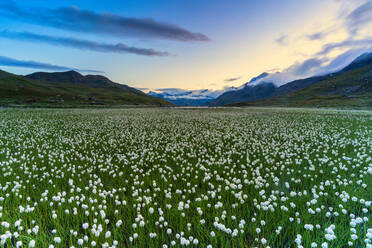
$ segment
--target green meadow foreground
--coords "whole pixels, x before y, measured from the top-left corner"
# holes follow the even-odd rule
[[[372,195],[372,112],[292,109],[122,109],[94,110],[0,109],[0,247],[259,247],[372,247],[371,203]]]

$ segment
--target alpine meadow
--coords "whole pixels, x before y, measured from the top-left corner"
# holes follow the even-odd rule
[[[2,172],[0,176],[1,244],[4,247],[256,247],[370,247],[372,236],[371,221],[372,171],[372,113],[367,111],[345,111],[302,109],[225,109],[134,109],[84,110],[12,109],[0,111],[0,164]]]
[[[341,248],[372,248],[372,0],[202,0],[49,0],[0,0],[0,127],[0,248]]]

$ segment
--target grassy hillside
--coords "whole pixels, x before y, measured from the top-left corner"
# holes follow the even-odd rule
[[[277,106],[300,107],[331,107],[354,108],[372,108],[372,66],[371,65],[353,70],[351,70],[331,76],[314,84],[309,87],[286,94],[281,96],[266,100],[258,101],[236,103],[227,105],[228,106]]]
[[[173,105],[164,100],[147,95],[133,88],[127,86],[114,83],[110,81],[100,87],[94,84],[95,82],[91,84],[71,82],[56,82],[35,80],[5,72],[0,70],[0,104],[5,105],[10,105],[63,106],[79,106],[100,105],[104,106],[119,105],[143,105],[166,106]],[[86,76],[88,79],[93,76]]]

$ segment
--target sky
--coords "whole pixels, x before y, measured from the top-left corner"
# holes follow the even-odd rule
[[[372,43],[372,0],[230,0],[161,0],[153,1],[125,0],[121,1],[107,0],[82,0],[78,1],[66,0],[47,1],[43,0],[24,1],[18,0],[1,0],[0,5],[0,68],[16,74],[27,74],[37,71],[55,71],[76,70],[84,74],[102,74],[114,81],[146,90],[167,88],[220,90],[232,86],[237,87],[263,72],[271,73],[270,79],[279,85],[295,79],[337,70],[362,53],[370,50]]]

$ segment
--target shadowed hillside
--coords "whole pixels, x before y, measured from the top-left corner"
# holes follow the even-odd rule
[[[147,95],[138,90],[128,86],[112,82],[108,78],[98,75],[90,75],[84,76],[74,71],[50,73],[39,72],[28,75],[24,77],[5,72],[0,70],[0,104],[31,105],[44,105],[63,106],[70,105],[74,106],[99,105],[105,106],[116,105],[143,105],[166,106],[173,105],[166,101],[158,98]]]

